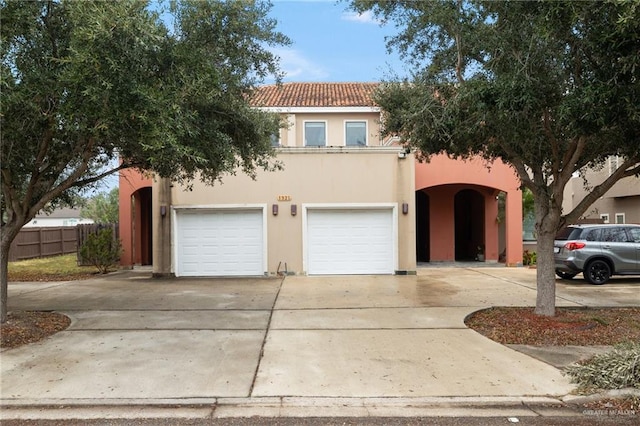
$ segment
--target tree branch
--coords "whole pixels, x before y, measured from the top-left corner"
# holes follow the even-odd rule
[[[90,178],[80,180],[71,185],[70,187],[82,187],[98,181],[110,175],[120,171],[120,170],[124,170],[133,167],[135,167],[139,164],[129,163],[123,162],[117,167]]]
[[[506,152],[509,157],[508,162],[511,163],[516,170],[521,182],[521,184],[530,189],[533,189],[535,185],[528,172],[526,164],[522,160],[520,156],[514,151],[508,143],[503,143],[496,139],[496,143]]]
[[[600,184],[594,187],[571,212],[565,215],[567,223],[573,223],[599,198],[605,194],[612,186],[622,178],[636,175],[636,174],[640,173],[640,164],[636,158],[628,159],[606,179]]]
[[[456,29],[455,37],[457,57],[456,70],[456,76],[460,84],[464,82],[464,78],[462,74],[463,60],[463,55],[461,45],[460,29]],[[462,8],[463,4],[462,0],[458,0],[458,12],[462,15]]]

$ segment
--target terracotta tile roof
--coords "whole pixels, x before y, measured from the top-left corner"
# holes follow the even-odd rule
[[[370,96],[380,83],[284,83],[280,86],[274,85],[262,86],[257,89],[252,102],[253,106],[270,107],[363,107],[376,106]]]

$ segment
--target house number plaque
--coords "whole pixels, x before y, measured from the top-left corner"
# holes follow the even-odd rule
[[[291,196],[289,195],[278,195],[277,199],[279,200],[277,201],[291,201]]]

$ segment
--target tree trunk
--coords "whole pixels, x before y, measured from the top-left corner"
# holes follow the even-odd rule
[[[555,316],[556,279],[555,281],[555,264],[553,250],[553,244],[555,236],[555,232],[539,232],[537,239],[537,266],[536,270],[537,278],[537,290],[535,314],[546,316]]]
[[[21,228],[21,226],[10,225],[8,224],[2,227],[2,236],[0,240],[0,290],[0,323],[4,323],[7,321],[8,313],[7,303],[8,297],[8,273],[9,253],[11,244],[18,234]]]
[[[6,323],[8,315],[7,306],[8,278],[8,260],[9,250],[5,248],[4,240],[3,238],[2,246],[0,250],[1,262],[0,269],[1,267],[0,276],[0,323]]]
[[[537,279],[537,290],[535,314],[545,316],[555,316],[556,285],[555,274],[555,263],[553,250],[554,240],[560,223],[562,208],[556,200],[550,200],[544,190],[534,195],[534,203],[536,218],[537,244],[537,267],[536,271]]]

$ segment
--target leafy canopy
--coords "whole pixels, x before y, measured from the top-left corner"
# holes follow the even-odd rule
[[[102,192],[95,195],[85,202],[81,209],[81,217],[91,219],[96,223],[109,224],[114,224],[119,222],[119,188],[115,187],[107,193]]]
[[[640,2],[535,2],[432,1],[428,2],[396,1],[356,1],[351,5],[359,11],[372,9],[383,22],[394,21],[401,29],[400,33],[389,40],[389,48],[398,48],[416,68],[412,81],[387,83],[379,93],[377,99],[387,113],[386,132],[400,135],[426,155],[445,152],[453,156],[483,155],[488,158],[499,157],[516,167],[524,186],[540,193],[551,182],[565,183],[576,170],[599,164],[611,154],[626,157],[624,176],[637,173],[640,152]]]
[[[0,3],[2,54],[1,73],[2,95],[2,185],[3,207],[10,215],[17,213],[21,220],[73,189],[90,185],[114,170],[112,161],[118,154],[124,163],[117,168],[135,167],[177,180],[187,181],[198,176],[212,184],[222,174],[240,167],[248,174],[256,168],[272,166],[269,136],[279,129],[278,117],[250,108],[248,101],[255,86],[270,74],[279,79],[276,57],[268,50],[269,46],[289,43],[285,36],[275,31],[276,22],[267,17],[270,4],[250,1],[173,1],[165,12],[167,24],[143,1],[91,2],[47,0],[27,2],[4,1]]]
[[[443,152],[455,158],[479,155],[491,160],[500,158],[515,169],[524,187],[530,190],[534,201],[538,250],[536,314],[555,314],[555,291],[553,242],[557,229],[576,220],[619,179],[640,174],[640,0],[587,2],[565,1],[483,1],[476,0],[390,1],[352,0],[351,6],[359,13],[370,9],[383,23],[394,22],[400,32],[388,40],[388,48],[398,48],[415,69],[411,80],[387,82],[375,98],[385,112],[385,133],[398,135],[425,157]],[[603,181],[593,186],[583,200],[570,212],[562,212],[564,188],[574,174],[599,166],[611,155],[622,156],[622,164]]]

